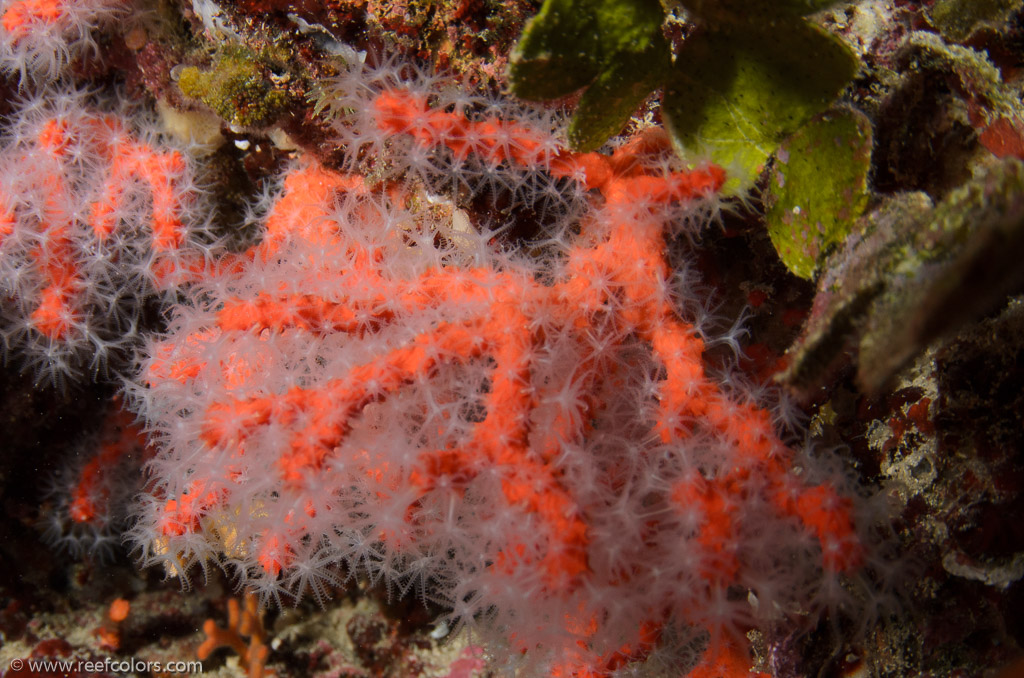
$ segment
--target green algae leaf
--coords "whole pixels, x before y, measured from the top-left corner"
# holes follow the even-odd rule
[[[770,237],[783,262],[791,272],[805,279],[813,278],[821,255],[846,238],[868,203],[867,179],[872,143],[871,124],[865,115],[852,109],[842,109],[824,114],[803,127],[779,147],[765,198],[768,207],[766,217]]]
[[[523,99],[546,100],[561,98],[589,85],[570,128],[570,142],[576,150],[594,150],[622,129],[636,109],[664,77],[670,58],[669,47],[661,31],[665,11],[658,0],[546,0],[540,11],[529,23],[510,58],[509,76],[512,92]]]
[[[721,23],[733,23],[737,22],[754,23],[774,20],[784,17],[802,17],[841,3],[839,0],[680,0],[680,4],[697,17],[703,20]]]
[[[581,151],[595,150],[621,131],[637,108],[652,91],[659,87],[668,70],[668,59],[660,64],[647,53],[637,55],[628,55],[622,58],[600,73],[581,98],[568,130],[568,139],[572,148]]]
[[[979,27],[984,25],[997,26],[1007,21],[1012,13],[1020,9],[1024,3],[1020,0],[937,0],[928,12],[932,21],[946,39],[956,42],[963,42]]]
[[[736,191],[751,185],[766,161],[784,139],[825,109],[856,72],[859,64],[854,54],[838,39],[801,19],[775,20],[770,28],[734,25],[726,29],[697,31],[684,41],[663,96],[663,113],[678,153],[684,158],[705,157],[727,168],[733,178],[725,190]]]
[[[510,58],[509,77],[512,93],[523,98],[534,100],[548,100],[563,97],[589,84],[600,73],[600,27],[596,16],[579,13],[577,0],[546,0],[539,13],[529,21]]]

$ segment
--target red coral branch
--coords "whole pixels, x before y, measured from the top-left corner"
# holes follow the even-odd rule
[[[470,121],[460,114],[432,108],[425,97],[397,89],[379,94],[372,102],[380,132],[493,165],[521,166],[574,180],[594,192],[593,206],[555,279],[546,284],[516,265],[429,269],[410,275],[396,275],[391,252],[340,227],[337,205],[345,205],[345,223],[379,224],[403,195],[395,188],[389,196],[368,191],[360,181],[308,165],[292,172],[270,215],[263,244],[220,267],[228,293],[219,294],[211,319],[159,344],[145,374],[151,390],[216,380],[226,389],[196,407],[201,450],[224,461],[220,467],[202,462],[186,488],[163,499],[161,539],[205,531],[205,518],[235,510],[262,516],[268,508],[256,502],[232,508],[251,455],[259,455],[277,502],[294,507],[284,519],[251,536],[246,556],[274,578],[298,566],[299,554],[320,539],[313,526],[354,492],[397,508],[397,514],[378,515],[373,535],[383,548],[402,552],[417,537],[442,528],[426,522],[424,508],[442,487],[456,502],[484,477],[500,490],[502,503],[531,527],[519,536],[499,536],[492,560],[474,567],[531,584],[538,599],[569,600],[589,588],[638,586],[647,564],[638,561],[599,582],[590,554],[598,527],[563,459],[569,447],[583,445],[627,373],[646,368],[623,357],[631,346],[644,346],[655,374],[649,398],[650,440],[643,445],[714,451],[715,459],[682,472],[667,469],[666,508],[649,496],[650,515],[630,526],[653,544],[663,538],[692,544],[697,563],[677,584],[703,590],[692,598],[708,600],[747,575],[742,550],[752,517],[737,509],[754,504],[772,509],[779,520],[795,519],[821,546],[823,567],[835,572],[855,569],[863,558],[848,506],[830,487],[801,485],[790,471],[792,453],[774,434],[770,415],[755,405],[737,402],[704,370],[702,339],[677,313],[671,299],[664,230],[668,205],[705,198],[720,188],[726,175],[716,166],[667,173],[648,159],[668,149],[661,132],[643,134],[610,155],[566,151],[524,125],[498,120]],[[486,364],[486,382],[474,391],[458,443],[414,444],[414,457],[390,460],[378,450],[357,448],[340,472],[338,462],[357,424],[363,425],[377,408],[419,383],[439,380],[446,370]],[[374,344],[371,356],[352,360],[338,377],[301,379],[282,391],[259,386],[259,374],[279,359],[269,354],[255,360],[230,352],[215,362],[207,348],[229,337],[246,336],[263,343],[306,334]],[[602,675],[648,654],[669,619],[712,620],[715,614],[674,609],[674,602],[651,601],[641,628],[612,651],[596,646],[597,660],[570,659],[560,675]],[[307,280],[252,284],[250,270],[271,278],[275,262],[298,255],[344,262],[338,269],[309,267]],[[558,619],[585,649],[604,629],[596,609],[583,605]],[[596,462],[589,482],[615,493],[629,482],[627,456]],[[540,377],[556,347],[580,358],[577,378]],[[419,407],[444,409],[455,396],[441,391]],[[366,500],[354,500],[360,513],[374,513]],[[272,460],[266,457],[265,437],[274,439]]]

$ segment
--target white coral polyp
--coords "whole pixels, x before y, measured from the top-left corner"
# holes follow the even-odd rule
[[[46,83],[56,81],[74,59],[98,55],[98,46],[93,36],[97,29],[110,22],[124,11],[125,0],[0,0],[0,70],[18,74],[23,84],[27,81]]]

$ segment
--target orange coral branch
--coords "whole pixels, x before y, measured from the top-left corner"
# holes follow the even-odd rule
[[[205,661],[217,648],[226,647],[234,651],[239,657],[239,663],[249,678],[260,678],[266,675],[274,675],[265,673],[265,665],[269,655],[269,647],[265,644],[266,635],[259,609],[258,601],[254,595],[249,594],[244,597],[244,608],[240,607],[238,600],[234,598],[228,599],[228,622],[226,627],[218,627],[214,619],[207,619],[202,629],[207,638],[197,649],[198,660]]]

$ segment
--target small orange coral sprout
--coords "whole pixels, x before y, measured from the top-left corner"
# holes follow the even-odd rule
[[[197,657],[204,662],[213,651],[221,647],[227,647],[235,651],[240,659],[240,664],[250,678],[259,678],[265,675],[264,670],[269,653],[269,647],[265,644],[266,634],[259,611],[258,601],[255,595],[249,593],[244,600],[244,608],[240,607],[238,599],[233,598],[228,600],[228,625],[221,629],[212,618],[205,621],[203,630],[207,637],[197,650]]]

